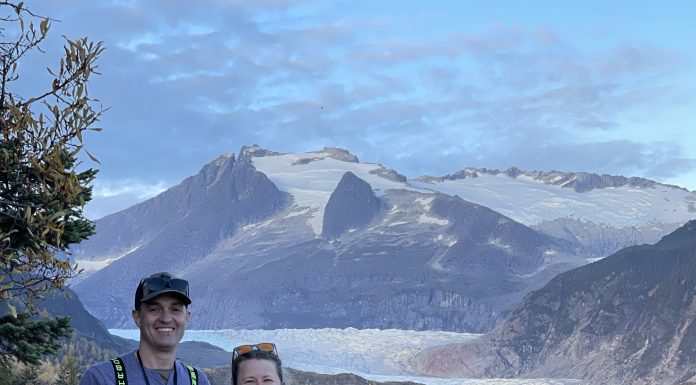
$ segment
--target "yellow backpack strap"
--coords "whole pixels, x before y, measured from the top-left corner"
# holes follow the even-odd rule
[[[110,360],[114,369],[115,377],[115,385],[127,385],[128,383],[126,375],[125,368],[120,358],[116,357]]]

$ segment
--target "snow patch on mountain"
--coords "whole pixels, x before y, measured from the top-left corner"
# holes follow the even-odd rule
[[[421,206],[421,210],[422,212],[417,219],[417,223],[426,224],[433,224],[443,226],[449,225],[450,221],[446,220],[425,214],[431,210],[433,199],[435,198],[431,197],[427,198],[417,198],[413,202]]]
[[[109,259],[90,261],[92,260],[80,260],[78,264],[79,268],[83,270],[82,274],[88,274],[95,271],[99,270],[107,266],[119,258],[109,258]]]
[[[299,208],[298,210],[289,212],[284,218],[289,218],[306,214],[310,212],[310,209],[308,208]]]
[[[374,171],[383,169],[383,166],[376,164],[350,162],[333,158],[334,154],[327,152],[317,152],[315,153],[300,153],[269,155],[251,158],[252,163],[257,170],[264,173],[281,191],[286,191],[292,195],[298,207],[308,208],[310,215],[308,221],[316,236],[322,233],[324,209],[332,193],[345,173],[349,171],[368,183],[378,196],[386,190],[391,189],[411,189],[407,183],[384,177]]]
[[[435,239],[436,242],[439,242],[444,244],[448,246],[449,247],[453,246],[457,241],[457,240],[451,237],[447,237],[442,234],[439,234]]]
[[[696,213],[689,207],[693,206],[694,194],[679,188],[658,184],[651,187],[610,187],[579,193],[573,190],[550,184],[523,175],[513,178],[503,174],[494,175],[482,174],[477,177],[451,180],[440,180],[432,178],[409,182],[415,187],[429,189],[450,195],[458,195],[468,201],[489,207],[517,221],[527,225],[535,225],[561,217],[565,217],[597,223],[609,224],[615,227],[626,227],[648,225],[658,217],[666,223],[683,223],[696,217]]]
[[[427,214],[421,214],[417,219],[418,224],[419,223],[426,224],[433,224],[443,226],[449,225],[447,224],[451,223],[447,220],[442,219],[426,215]]]
[[[512,246],[508,244],[505,244],[501,239],[497,238],[493,238],[488,241],[488,244],[498,248],[501,249],[505,250],[507,252],[511,252],[512,250]]]
[[[85,276],[92,272],[100,270],[105,267],[127,255],[139,249],[142,245],[138,244],[125,252],[119,255],[113,256],[109,256],[105,258],[97,260],[79,259],[79,268],[83,270],[81,274],[85,275]],[[78,282],[78,280],[73,280],[72,283]]]

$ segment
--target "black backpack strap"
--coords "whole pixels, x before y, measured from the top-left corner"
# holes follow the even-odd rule
[[[198,373],[196,368],[195,368],[191,365],[185,365],[187,369],[189,375],[190,383],[192,385],[198,385]]]
[[[127,385],[128,383],[126,375],[125,368],[122,361],[119,357],[115,357],[110,360],[114,369],[115,377],[115,385]]]

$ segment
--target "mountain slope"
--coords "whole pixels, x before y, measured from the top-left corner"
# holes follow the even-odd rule
[[[422,369],[432,374],[445,374],[453,376],[481,376],[581,378],[593,384],[670,384],[685,381],[696,376],[696,252],[696,221],[691,221],[655,244],[627,248],[603,260],[564,273],[553,279],[543,288],[530,294],[494,331],[472,344],[450,346],[431,350],[421,358]]]
[[[207,283],[196,306],[207,315],[196,319],[195,328],[276,328],[339,327],[474,330],[479,331],[491,328],[511,305],[519,300],[536,279],[545,282],[560,269],[572,266],[573,257],[562,258],[567,252],[563,243],[533,231],[488,209],[439,194],[422,194],[397,190],[385,192],[380,199],[388,209],[378,215],[364,228],[328,240],[316,238],[308,226],[301,232],[296,231],[304,220],[300,215],[291,215],[293,208],[262,224],[263,233],[258,226],[249,226],[219,246],[212,254],[182,272],[195,284]],[[438,216],[429,206],[438,207],[440,199],[462,211],[475,210],[481,226],[465,226]],[[547,252],[554,253],[557,260],[545,267]],[[403,222],[401,218],[424,218],[422,222]],[[510,228],[491,240],[494,230]],[[533,236],[529,238],[515,238],[519,234],[526,235],[528,230]],[[528,274],[535,279],[522,279],[521,274]],[[258,277],[263,277],[263,284],[258,284]]]
[[[74,254],[81,264],[101,257],[109,259],[108,268],[102,268],[76,283],[74,287],[88,309],[99,316],[107,325],[130,325],[133,291],[142,275],[158,271],[178,271],[205,256],[223,239],[235,233],[241,226],[261,220],[273,214],[286,204],[287,195],[281,192],[262,174],[256,171],[247,160],[235,161],[234,156],[224,156],[205,166],[200,172],[154,198],[97,221],[96,235],[74,249]],[[120,255],[114,260],[114,252]],[[104,283],[110,283],[106,291]]]

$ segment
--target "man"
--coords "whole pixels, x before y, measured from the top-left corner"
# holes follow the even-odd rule
[[[111,360],[100,363],[88,368],[79,385],[211,385],[203,372],[176,360],[176,347],[182,338],[191,315],[188,309],[190,302],[188,281],[175,277],[168,273],[163,272],[151,275],[141,280],[136,290],[132,316],[140,331],[140,340],[138,349]]]

